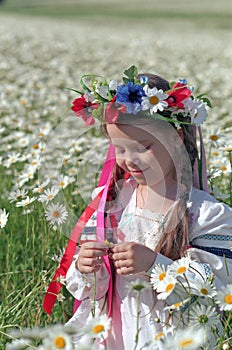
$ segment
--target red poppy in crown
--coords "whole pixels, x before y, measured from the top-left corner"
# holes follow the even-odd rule
[[[93,109],[97,109],[99,106],[99,104],[95,103],[90,102],[92,101],[87,101],[84,95],[84,94],[79,98],[78,98],[73,101],[73,105],[71,109],[72,109],[77,116],[82,118],[85,123],[86,126],[91,125],[93,125],[95,122],[94,118],[92,117],[92,113]]]
[[[168,98],[165,100],[168,102],[168,106],[171,107],[176,107],[183,108],[184,110],[184,106],[182,102],[186,99],[190,97],[192,93],[190,89],[185,84],[178,82],[172,86],[172,90],[168,93]]]

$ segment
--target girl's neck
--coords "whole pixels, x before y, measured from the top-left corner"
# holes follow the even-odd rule
[[[163,188],[157,188],[157,185],[155,188],[147,186],[148,185],[138,185],[136,195],[136,206],[140,208],[147,209],[154,212],[158,213],[162,215],[165,215],[166,213],[176,200],[177,194],[177,184],[173,182],[172,186],[170,183],[166,189],[165,187],[165,192]]]

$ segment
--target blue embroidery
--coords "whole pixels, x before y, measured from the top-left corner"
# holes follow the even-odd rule
[[[201,249],[205,251],[209,252],[213,254],[227,258],[232,259],[232,251],[228,249],[212,247],[205,247],[196,245],[192,245],[191,243],[191,247]]]
[[[203,238],[211,240],[227,241],[232,241],[232,236],[230,235],[220,235],[208,234],[204,234],[206,235],[201,235],[197,237],[199,238]]]
[[[123,214],[119,224],[119,228],[122,228],[131,224],[133,219],[134,215],[133,213],[125,213],[127,214]]]

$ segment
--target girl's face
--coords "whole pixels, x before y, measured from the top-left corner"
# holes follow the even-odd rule
[[[175,148],[173,144],[170,151],[170,145],[173,141],[172,129],[177,136],[177,133],[173,127],[168,128],[165,132],[150,125],[143,125],[135,126],[124,124],[107,124],[107,131],[116,151],[116,161],[119,166],[132,175],[138,184],[154,187],[165,184],[165,188],[168,184],[172,184],[176,177],[175,162],[176,164],[175,156],[172,151]]]

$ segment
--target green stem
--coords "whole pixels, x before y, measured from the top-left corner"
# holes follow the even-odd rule
[[[97,285],[96,281],[97,283],[96,279],[97,281],[96,276],[96,272],[94,272],[94,290],[93,301],[93,305],[92,314],[94,318],[96,315],[96,289]]]
[[[140,294],[141,293],[137,292],[136,297],[136,304],[137,308],[136,313],[136,330],[135,341],[135,345],[134,350],[136,350],[138,345],[139,337],[139,331],[140,331],[139,327],[139,323],[140,307]]]

